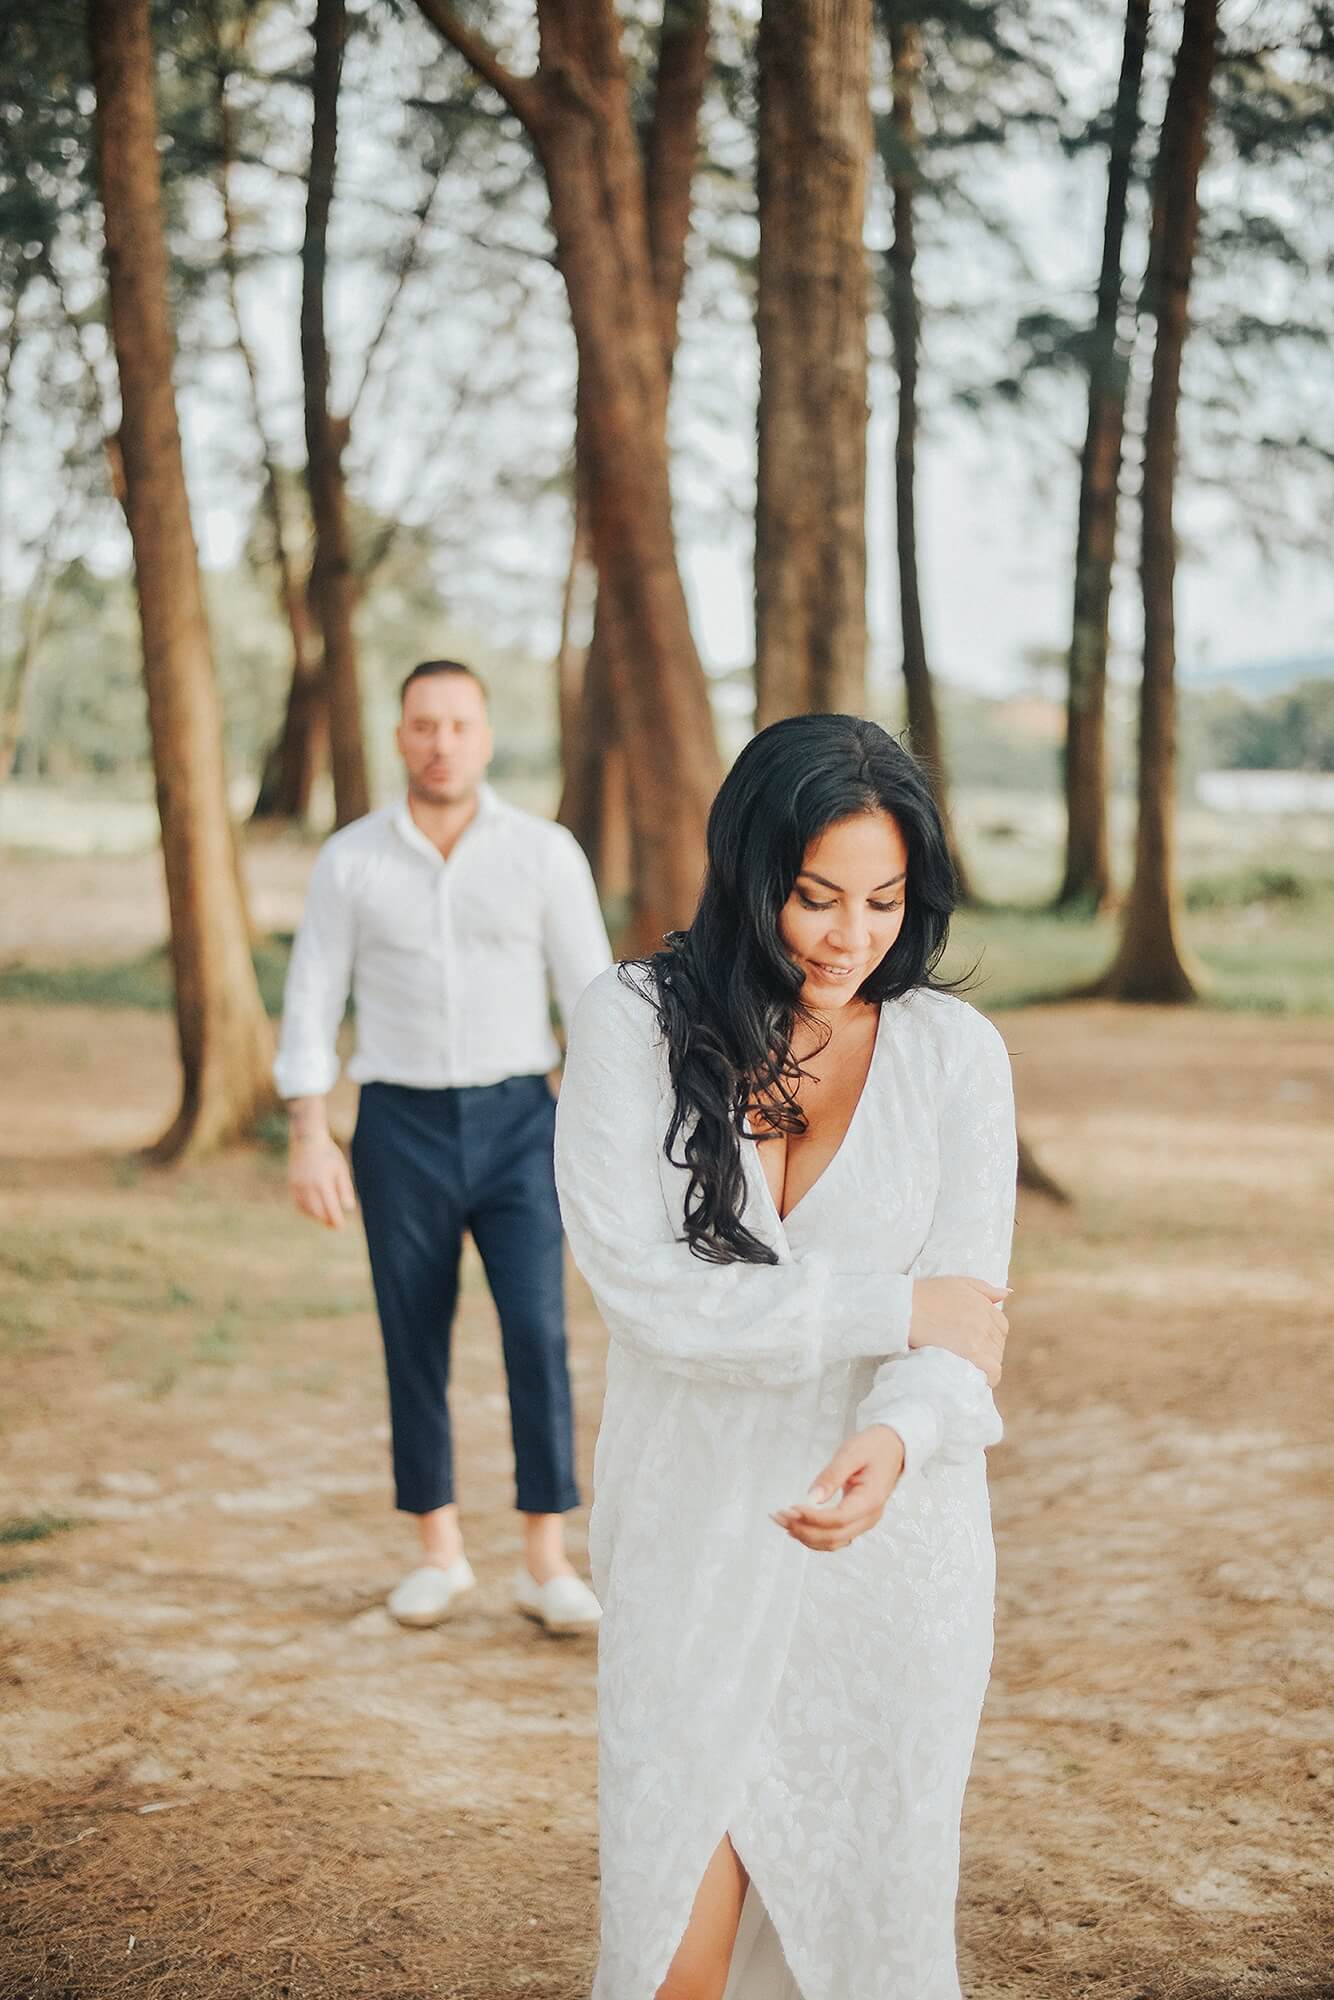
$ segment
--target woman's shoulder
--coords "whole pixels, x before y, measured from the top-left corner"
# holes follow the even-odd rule
[[[1009,1058],[1004,1039],[996,1025],[974,1005],[955,993],[927,987],[917,987],[899,1002],[914,1024],[946,1080],[971,1062],[1003,1062],[1008,1066]]]
[[[571,1038],[592,1033],[620,1042],[650,1046],[661,1037],[652,969],[638,961],[620,961],[606,968],[590,982],[576,1005],[570,1030]]]

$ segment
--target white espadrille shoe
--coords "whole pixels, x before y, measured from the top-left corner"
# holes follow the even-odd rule
[[[402,1579],[387,1596],[387,1608],[394,1619],[401,1625],[418,1628],[432,1627],[440,1623],[451,1613],[460,1597],[475,1586],[476,1579],[466,1556],[460,1556],[447,1570],[431,1564],[415,1569]]]
[[[595,1631],[602,1617],[601,1607],[591,1588],[575,1575],[558,1575],[542,1586],[535,1582],[522,1565],[515,1573],[515,1601],[519,1610],[542,1625],[553,1635],[577,1634]]]

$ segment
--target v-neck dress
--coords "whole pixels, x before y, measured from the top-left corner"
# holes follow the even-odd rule
[[[687,1172],[663,1155],[673,1099],[665,1046],[650,999],[614,966],[588,987],[573,1020],[557,1116],[556,1177],[569,1244],[611,1334],[590,1521],[590,1563],[604,1609],[599,1644],[601,1950],[593,2000],[653,2000],[684,1932],[705,1864],[727,1833],[751,1878],[725,2000],[959,2000],[953,1933],[960,1809],[991,1659],[994,1570],[984,1451],[1001,1437],[1000,1419],[982,1371],[941,1348],[906,1349],[914,1278],[939,1274],[1005,1282],[1015,1204],[1015,1136],[1009,1060],[999,1032],[963,1000],[922,989],[882,1007],[868,1079],[838,1152],[783,1222],[751,1138],[742,1138],[745,1223],[775,1251],[774,1266],[704,1263],[682,1240]],[[832,1555],[805,1551],[769,1519],[771,1511],[800,1498],[841,1441],[879,1421],[903,1437],[906,1468],[877,1527]]]

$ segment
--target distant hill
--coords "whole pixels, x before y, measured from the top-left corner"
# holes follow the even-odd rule
[[[1218,690],[1228,690],[1258,698],[1281,693],[1306,681],[1334,678],[1334,651],[1201,669],[1182,668],[1180,675],[1182,685],[1192,691],[1206,693]]]

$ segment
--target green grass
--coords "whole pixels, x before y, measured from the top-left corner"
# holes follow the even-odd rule
[[[12,1517],[0,1524],[0,1546],[9,1546],[39,1542],[74,1528],[77,1524],[73,1518],[44,1514],[25,1517]]]
[[[1328,940],[1334,936],[1334,882],[1290,871],[1241,869],[1228,876],[1201,878],[1187,895],[1181,934],[1198,971],[1202,1000],[1220,1008],[1272,1013],[1319,1014],[1334,1012],[1334,964]],[[1061,916],[1045,909],[1010,907],[961,910],[954,921],[943,970],[951,978],[976,970],[968,996],[986,1009],[1003,1009],[1059,997],[1095,979],[1110,964],[1118,939],[1117,919]]]
[[[140,956],[119,962],[38,967],[11,966],[0,970],[0,1002],[47,1005],[76,1005],[160,1012],[172,1010],[174,993],[170,955],[164,947]],[[283,989],[292,938],[275,934],[261,941],[251,953],[266,1011],[275,1019],[281,1012]]]

